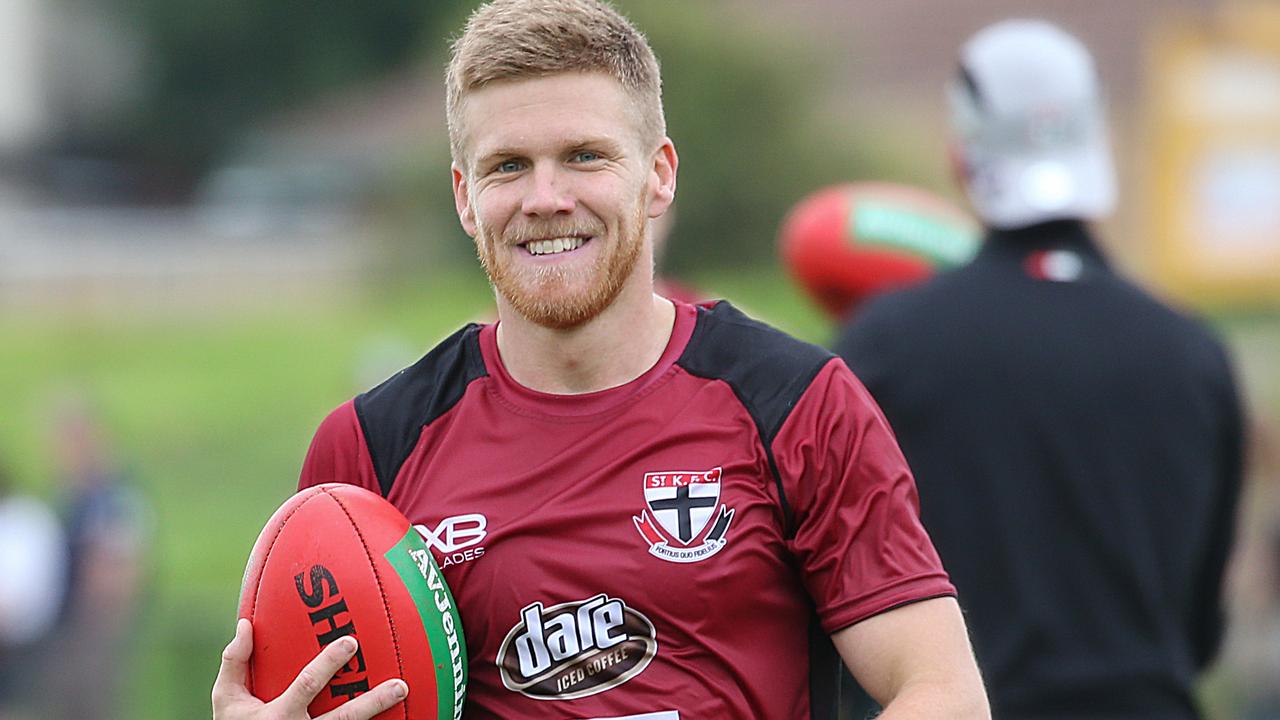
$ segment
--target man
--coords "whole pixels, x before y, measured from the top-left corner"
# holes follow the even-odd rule
[[[118,659],[137,626],[139,599],[145,593],[148,506],[142,494],[134,487],[98,413],[86,397],[74,390],[57,399],[51,428],[54,474],[60,491],[65,535],[65,595],[59,609],[58,625],[48,644],[47,665],[39,689],[44,705],[42,716],[54,720],[91,716],[103,720],[121,717],[124,710],[120,699],[124,685],[123,667]]]
[[[1241,476],[1241,417],[1228,360],[1220,343],[1200,324],[1161,305],[1110,268],[1086,223],[1108,215],[1116,193],[1100,94],[1091,57],[1076,39],[1044,22],[1007,21],[982,30],[962,49],[959,76],[951,88],[957,156],[966,192],[989,232],[973,263],[872,303],[849,326],[836,346],[883,408],[919,481],[923,518],[958,589],[991,693],[993,714],[1001,718],[1197,717],[1191,684],[1213,656],[1222,628],[1220,593]]]
[[[645,227],[673,202],[678,158],[663,124],[657,63],[642,35],[610,7],[595,0],[497,0],[478,9],[455,46],[447,77],[455,204],[497,294],[498,323],[464,328],[407,370],[334,411],[319,428],[303,469],[302,486],[340,479],[382,492],[430,537],[458,602],[471,659],[468,716],[519,718],[808,718],[808,621],[814,610],[855,675],[888,706],[885,717],[986,717],[985,699],[952,589],[917,519],[913,483],[881,415],[839,359],[750,320],[725,303],[706,308],[677,304],[653,294],[652,246]],[[301,717],[307,692],[292,689],[275,708],[248,699],[241,680],[250,645],[244,624],[226,652],[213,699],[217,718]],[[396,685],[359,697],[350,717],[365,718],[386,706]],[[317,661],[316,672],[336,668],[336,652]]]

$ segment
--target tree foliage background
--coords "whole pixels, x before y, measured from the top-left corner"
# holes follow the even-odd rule
[[[858,134],[853,118],[835,116],[827,109],[833,61],[804,34],[771,25],[727,2],[708,0],[681,3],[621,0],[617,3],[648,35],[663,64],[669,130],[681,155],[678,217],[665,266],[676,274],[687,275],[708,264],[738,266],[772,261],[775,229],[791,203],[823,184],[857,178],[887,178],[902,171],[901,162]],[[180,167],[194,176],[209,168],[251,124],[276,113],[413,65],[443,67],[448,41],[477,2],[298,0],[114,0],[135,16],[151,48],[151,83],[127,143],[144,160]],[[406,163],[380,189],[403,254],[413,258],[414,247],[457,232],[447,180],[447,143],[444,137],[426,137],[418,147],[405,148]],[[448,238],[446,258],[470,263],[466,242]],[[393,262],[387,265],[417,272],[415,263]]]
[[[452,3],[420,0],[270,0],[112,0],[132,19],[148,46],[148,89],[145,102],[138,108],[128,144],[148,159],[176,163],[197,172],[212,162],[249,123],[322,94],[380,77],[441,42],[440,19],[453,14]]]
[[[784,27],[766,26],[761,18],[735,11],[733,3],[668,3],[633,0],[622,6],[647,34],[662,64],[668,129],[681,156],[677,217],[666,264],[682,275],[707,265],[726,266],[754,265],[772,261],[775,233],[788,208],[804,195],[825,184],[856,178],[888,177],[895,163],[858,135],[853,118],[830,116],[828,99],[835,69],[831,57],[804,35]]]

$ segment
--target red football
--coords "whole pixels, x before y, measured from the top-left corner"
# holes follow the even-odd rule
[[[424,540],[401,513],[379,495],[351,485],[327,484],[305,489],[287,500],[272,516],[253,547],[241,591],[239,616],[252,620],[254,644],[248,686],[255,696],[268,701],[280,695],[324,646],[343,635],[354,635],[360,643],[356,656],[339,671],[308,708],[312,716],[320,715],[390,678],[402,678],[411,689],[406,701],[377,716],[377,720],[461,717],[465,693],[467,658],[456,604]]]
[[[941,269],[968,262],[976,248],[980,230],[970,216],[947,201],[927,191],[908,186],[881,182],[859,182],[827,187],[804,198],[788,213],[779,233],[779,248],[786,270],[814,301],[838,320],[845,317],[870,296],[926,279]]]

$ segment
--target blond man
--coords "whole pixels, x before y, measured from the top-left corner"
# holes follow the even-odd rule
[[[497,0],[476,11],[456,45],[447,75],[453,186],[458,214],[495,289],[499,322],[465,327],[410,368],[336,409],[322,424],[307,455],[301,485],[342,480],[380,492],[432,535],[442,527],[471,522],[466,548],[435,546],[461,611],[470,659],[468,718],[810,718],[820,699],[810,696],[810,620],[815,617],[855,676],[886,706],[885,717],[985,718],[987,705],[952,588],[919,521],[913,482],[880,412],[840,360],[744,316],[727,303],[690,306],[655,296],[649,223],[669,209],[676,190],[678,154],[664,127],[658,64],[643,36],[611,7],[595,0]],[[300,689],[266,705],[248,697],[239,681],[249,654],[249,629],[243,625],[226,653],[213,698],[218,719],[305,717],[306,692]],[[390,681],[341,708],[341,719],[367,718],[398,700],[399,681]],[[350,651],[325,650],[314,669],[320,676],[344,663]]]

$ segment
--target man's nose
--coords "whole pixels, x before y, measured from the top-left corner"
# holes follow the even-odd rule
[[[548,165],[534,167],[531,177],[532,182],[522,204],[522,212],[527,215],[543,217],[572,213],[575,207],[575,201],[566,181],[559,169]]]

